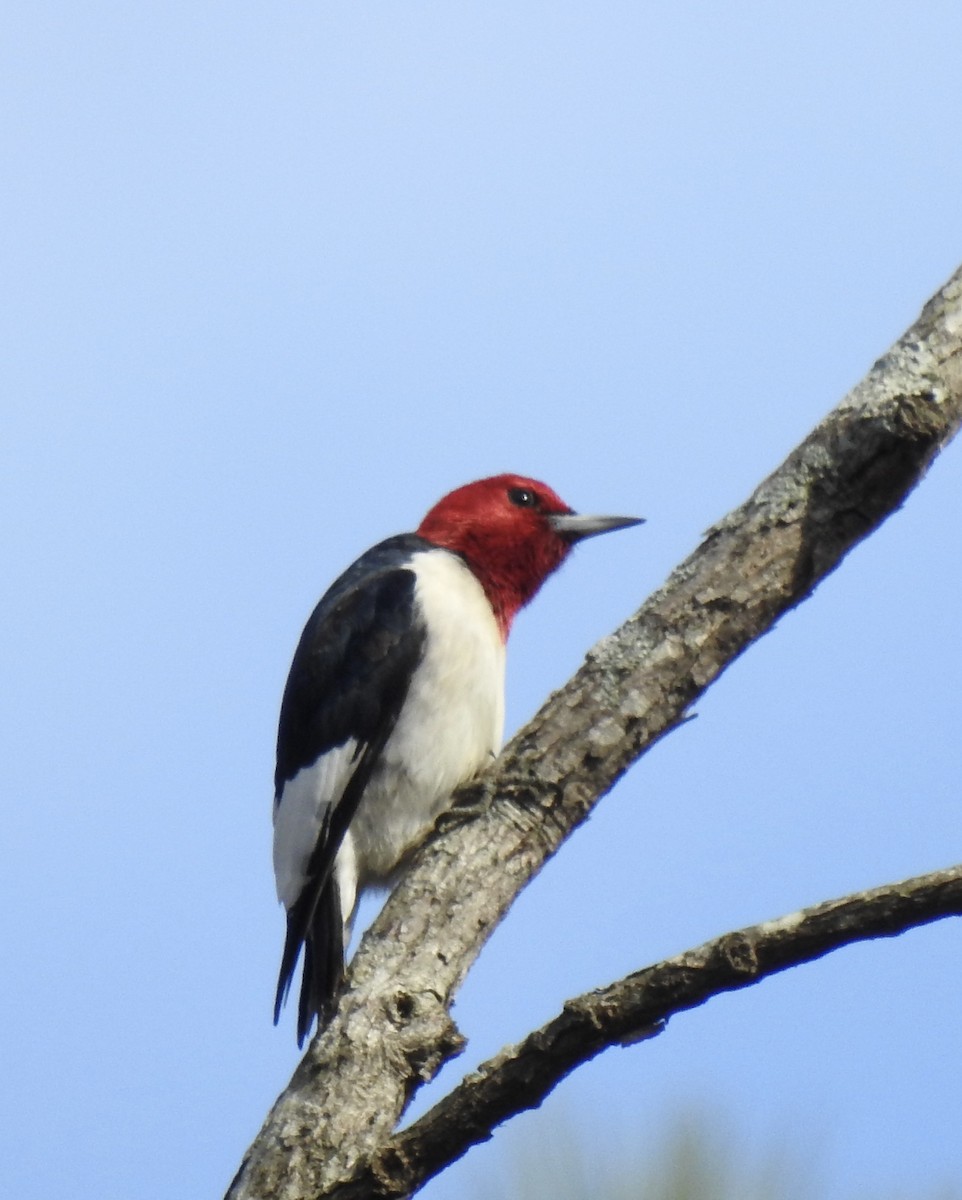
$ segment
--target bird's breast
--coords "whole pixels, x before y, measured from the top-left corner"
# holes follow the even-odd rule
[[[397,723],[352,822],[351,833],[361,885],[387,881],[405,853],[424,837],[456,788],[479,771],[499,749],[503,735],[505,648],[495,617],[480,584],[460,558],[445,551],[433,550],[415,555],[410,564],[416,575],[415,610],[426,632],[424,655],[414,674]]]

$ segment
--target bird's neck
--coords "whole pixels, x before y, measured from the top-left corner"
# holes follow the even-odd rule
[[[463,558],[481,585],[492,608],[503,639],[507,640],[515,616],[535,595],[544,581],[562,562],[566,552],[564,546],[539,546],[524,544],[505,547],[501,553],[493,552],[489,543],[468,538],[462,538],[460,546],[452,547]]]

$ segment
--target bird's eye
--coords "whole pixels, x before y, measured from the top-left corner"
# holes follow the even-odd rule
[[[519,507],[536,507],[538,499],[537,495],[533,490],[521,487],[509,489],[507,494],[511,503]]]

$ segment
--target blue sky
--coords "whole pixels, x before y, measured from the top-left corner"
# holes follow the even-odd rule
[[[331,578],[371,541],[409,527],[450,486],[502,469],[542,476],[578,509],[644,514],[644,528],[584,546],[516,624],[509,656],[508,726],[515,729],[698,540],[702,530],[745,496],[889,345],[962,258],[961,11],[956,3],[632,4],[624,2],[63,4],[10,3],[0,44],[2,413],[3,687],[0,1058],[3,1065],[0,1188],[18,1198],[219,1196],[296,1059],[290,1015],[276,1031],[269,1018],[283,929],[270,871],[270,806],[276,712],[290,656],[306,615]],[[727,929],[960,860],[959,446],[949,449],[902,511],[721,679],[689,723],[646,757],[522,897],[466,984],[454,1013],[471,1045],[439,1085],[554,1014],[564,998]],[[720,1115],[747,1156],[786,1142],[817,1163],[825,1200],[962,1183],[958,925],[856,948],[680,1018],[654,1043],[602,1056],[518,1129],[539,1139],[563,1116],[581,1125],[591,1155],[654,1150],[676,1114],[695,1107]],[[497,1138],[425,1191],[432,1200],[458,1197],[507,1166],[506,1139]]]

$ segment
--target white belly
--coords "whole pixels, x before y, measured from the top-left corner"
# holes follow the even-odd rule
[[[480,584],[459,558],[444,551],[418,553],[410,563],[417,576],[416,603],[429,631],[423,657],[400,714],[339,851],[335,867],[344,919],[349,925],[359,888],[387,882],[405,854],[422,840],[458,785],[475,775],[499,749],[503,735],[505,649],[501,634]],[[351,739],[323,755],[284,786],[283,800],[274,812],[274,862],[278,897],[288,908],[296,902],[304,886],[308,864],[323,826],[328,806],[338,803],[354,767],[355,740]]]
[[[503,736],[505,649],[501,634],[480,584],[460,559],[448,553],[433,551],[414,556],[411,564],[417,576],[415,601],[429,629],[425,652],[395,727],[350,828],[360,886],[387,881],[401,858],[425,836],[457,786],[477,773],[498,750]]]

